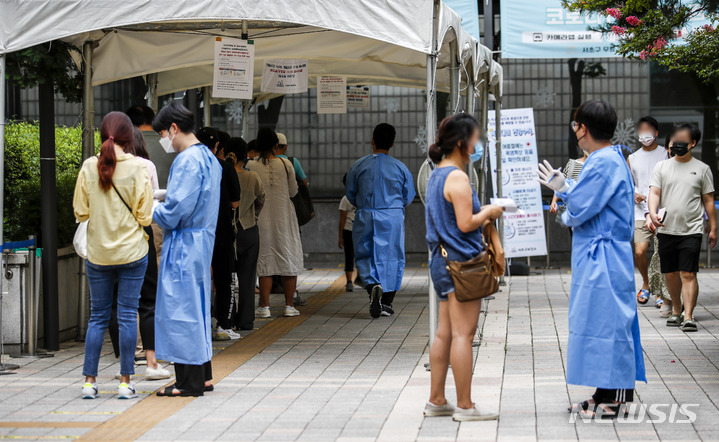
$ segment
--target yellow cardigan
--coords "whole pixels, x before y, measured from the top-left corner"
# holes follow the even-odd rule
[[[150,225],[152,218],[152,208],[153,200],[151,183],[145,165],[129,153],[117,157],[116,168],[112,179],[115,186],[132,210],[132,215],[113,188],[103,191],[100,187],[97,165],[98,157],[91,157],[85,161],[78,176],[74,194],[73,205],[75,217],[81,222],[89,219],[87,234],[87,257],[90,262],[97,265],[119,265],[134,262],[144,257],[148,252],[148,238],[142,227]]]

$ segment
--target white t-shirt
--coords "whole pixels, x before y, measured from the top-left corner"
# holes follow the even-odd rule
[[[345,223],[344,230],[353,231],[353,223],[355,218],[355,214],[356,208],[351,204],[346,196],[344,196],[341,201],[339,207],[339,211],[346,211],[346,219]]]
[[[628,157],[631,172],[634,180],[636,193],[648,197],[650,184],[652,177],[652,173],[655,167],[659,162],[667,159],[667,153],[663,146],[657,146],[654,150],[650,151],[641,148]],[[634,211],[635,213],[635,220],[645,220],[645,214],[648,210],[646,200],[640,203],[635,203]]]
[[[714,193],[713,176],[709,166],[693,157],[689,162],[682,163],[673,158],[658,163],[653,172],[650,186],[661,189],[660,208],[666,208],[667,212],[664,227],[659,228],[659,233],[674,235],[703,234],[703,217],[704,209],[701,198],[703,194]]]

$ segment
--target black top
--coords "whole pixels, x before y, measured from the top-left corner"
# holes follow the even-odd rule
[[[225,160],[219,160],[222,170],[222,174],[220,198],[220,205],[218,215],[218,220],[216,232],[216,243],[218,239],[224,240],[234,237],[234,233],[232,225],[232,216],[233,214],[231,202],[236,202],[240,200],[240,186],[237,174],[233,165]]]

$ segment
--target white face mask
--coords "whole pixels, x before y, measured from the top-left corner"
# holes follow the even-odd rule
[[[167,130],[167,135],[166,137],[162,137],[159,141],[164,150],[169,154],[169,153],[173,153],[175,152],[172,144],[174,137],[170,138],[170,129]]]
[[[650,133],[640,133],[638,137],[638,139],[643,146],[647,147],[653,144],[655,139],[654,135]]]

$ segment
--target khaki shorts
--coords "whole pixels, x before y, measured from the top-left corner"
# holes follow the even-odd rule
[[[636,243],[650,242],[653,236],[653,233],[647,229],[644,223],[636,219],[635,223],[641,223],[635,225],[635,228],[633,242]]]

